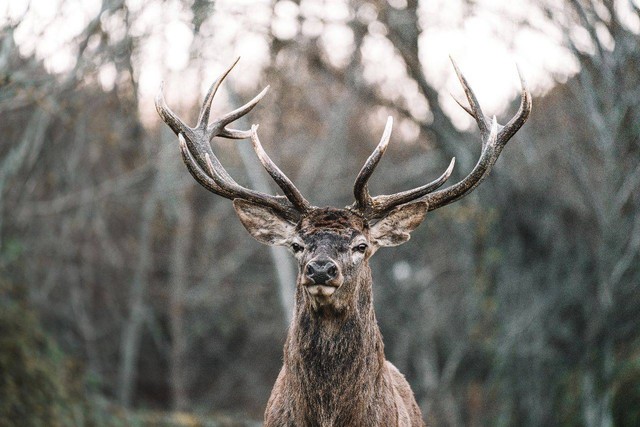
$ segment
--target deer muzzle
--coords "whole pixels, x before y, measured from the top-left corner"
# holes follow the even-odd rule
[[[321,297],[326,297],[331,296],[342,283],[343,279],[340,269],[334,261],[329,258],[315,258],[307,263],[304,270],[303,285],[306,286],[307,290],[312,296]]]

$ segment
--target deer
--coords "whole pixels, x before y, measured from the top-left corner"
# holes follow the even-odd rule
[[[471,87],[452,58],[452,64],[468,100],[468,106],[458,103],[476,122],[481,135],[482,147],[479,159],[469,174],[457,183],[441,189],[451,174],[455,163],[454,157],[443,174],[428,184],[395,194],[370,196],[368,182],[388,146],[391,134],[393,119],[389,116],[380,141],[356,177],[353,189],[355,202],[343,208],[313,206],[269,157],[260,142],[256,124],[246,131],[228,127],[231,123],[250,112],[266,94],[268,86],[246,104],[210,122],[211,105],[218,88],[237,63],[239,58],[216,79],[207,92],[195,127],[189,127],[166,105],[161,86],[155,101],[158,114],[178,137],[181,156],[193,178],[207,190],[232,201],[237,216],[250,235],[263,244],[287,247],[297,261],[298,269],[295,291],[294,317],[289,326],[283,352],[283,364],[267,403],[264,418],[264,426],[332,426],[425,426],[421,412],[407,379],[385,357],[383,339],[374,313],[372,275],[369,260],[379,248],[397,246],[409,240],[411,232],[423,222],[427,213],[456,201],[473,191],[488,175],[505,145],[527,120],[532,107],[531,96],[520,71],[521,97],[518,112],[503,126],[485,116]],[[213,152],[210,142],[215,137],[234,139],[249,139],[261,164],[282,191],[283,195],[266,194],[239,185],[229,174]]]

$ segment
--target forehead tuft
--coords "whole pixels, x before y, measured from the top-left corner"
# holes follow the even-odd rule
[[[356,232],[363,233],[368,226],[365,220],[359,216],[345,209],[327,207],[315,209],[305,216],[298,225],[298,231],[304,235],[309,235],[321,232],[329,232],[351,236]]]

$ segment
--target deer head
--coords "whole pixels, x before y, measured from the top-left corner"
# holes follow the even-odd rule
[[[328,207],[310,209],[295,223],[284,218],[268,208],[243,200],[234,200],[234,206],[241,221],[252,236],[264,244],[286,246],[298,262],[299,270],[297,283],[302,299],[299,303],[306,303],[313,309],[330,308],[337,313],[355,305],[360,291],[370,292],[370,273],[367,260],[381,247],[398,245],[408,240],[410,232],[420,224],[428,209],[428,203],[421,201],[415,202],[393,209],[375,222],[364,217],[359,211],[348,208],[342,209]]]
[[[209,123],[211,103],[221,83],[236,64],[237,60],[212,84],[205,98],[196,127],[190,128],[167,107],[161,90],[156,99],[157,112],[178,136],[183,159],[188,169],[198,182],[213,193],[232,200],[235,209],[242,223],[252,236],[262,243],[287,247],[299,263],[298,285],[314,309],[330,305],[337,309],[348,306],[353,297],[355,284],[361,276],[369,274],[368,259],[381,247],[399,245],[409,240],[410,234],[423,220],[427,212],[439,208],[459,199],[470,192],[486,177],[507,142],[525,122],[531,109],[531,97],[521,76],[522,90],[519,112],[504,126],[497,125],[495,116],[491,121],[484,115],[472,90],[453,60],[454,68],[463,87],[470,106],[461,106],[476,120],[482,136],[482,149],[480,158],[470,174],[459,182],[442,190],[437,190],[449,179],[455,163],[454,158],[445,172],[435,180],[418,188],[389,195],[370,196],[367,183],[388,146],[393,120],[389,117],[381,140],[358,174],[354,186],[355,203],[342,209],[312,206],[287,177],[272,161],[263,149],[257,134],[258,126],[254,125],[250,130],[228,129],[228,125],[253,109],[267,92],[268,87],[245,105]],[[241,186],[232,179],[211,149],[210,142],[216,136],[233,139],[251,139],[255,153],[264,167],[284,193],[284,196],[267,195]]]

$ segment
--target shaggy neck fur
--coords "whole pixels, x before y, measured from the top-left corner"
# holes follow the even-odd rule
[[[314,309],[304,290],[299,286],[297,290],[295,316],[287,338],[284,361],[288,382],[287,387],[291,394],[292,412],[296,419],[296,425],[317,426],[341,426],[378,425],[377,402],[380,398],[381,382],[385,380],[383,376],[384,357],[383,344],[373,309],[370,269],[366,268],[364,273],[355,282],[342,284],[356,287],[353,297],[337,310],[330,306]]]

